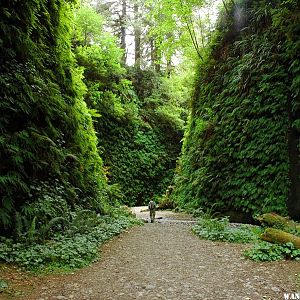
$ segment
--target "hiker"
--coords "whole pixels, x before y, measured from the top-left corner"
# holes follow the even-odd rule
[[[154,223],[155,215],[156,207],[156,203],[152,200],[151,200],[148,205],[148,208],[150,212],[150,217],[151,223]]]

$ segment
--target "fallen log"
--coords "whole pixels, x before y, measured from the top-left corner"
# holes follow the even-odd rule
[[[263,234],[261,235],[261,239],[268,242],[273,243],[279,244],[294,243],[292,244],[296,247],[294,248],[300,249],[300,237],[297,236],[286,232],[279,229],[271,228],[267,228]]]
[[[266,213],[256,218],[262,225],[263,226],[272,227],[286,231],[291,232],[299,232],[300,234],[300,224],[293,221],[288,218],[284,217],[281,216],[275,213]]]

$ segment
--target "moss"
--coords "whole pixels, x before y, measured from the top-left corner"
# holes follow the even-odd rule
[[[271,228],[267,228],[263,234],[261,235],[261,239],[268,242],[281,244],[292,243],[295,247],[296,249],[300,249],[300,237],[294,235],[286,232],[279,229]]]

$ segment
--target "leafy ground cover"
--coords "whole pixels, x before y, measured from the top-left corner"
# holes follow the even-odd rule
[[[260,236],[263,231],[263,227],[244,224],[231,224],[227,217],[221,218],[213,218],[207,215],[199,216],[198,223],[191,229],[194,233],[204,239],[215,241],[219,241],[235,243],[249,243],[253,244],[252,248],[244,251],[243,255],[255,261],[274,261],[284,259],[291,259],[300,260],[300,249],[296,249],[292,243],[288,243],[280,245],[278,244],[274,244],[260,240]]]
[[[273,261],[285,259],[292,259],[299,260],[300,262],[300,249],[296,249],[294,245],[291,243],[287,243],[282,245],[269,243],[269,242],[260,241],[254,245],[251,249],[244,252],[244,255],[249,258],[256,261]]]
[[[91,211],[86,210],[74,212],[72,220],[66,229],[54,235],[51,239],[38,243],[15,242],[13,239],[9,239],[4,237],[0,237],[0,262],[13,263],[22,266],[31,271],[38,272],[47,272],[55,270],[62,270],[67,271],[85,266],[92,262],[96,261],[99,257],[99,246],[124,230],[136,224],[140,224],[140,222],[132,216],[118,210],[113,210],[111,214],[106,216],[101,216]]]
[[[232,226],[229,221],[228,217],[217,219],[219,218],[199,218],[198,223],[193,228],[193,232],[198,235],[205,239],[216,241],[223,241],[239,243],[250,243],[258,240],[259,236],[261,232],[261,228],[256,226],[252,226],[247,224],[243,224],[236,226]]]

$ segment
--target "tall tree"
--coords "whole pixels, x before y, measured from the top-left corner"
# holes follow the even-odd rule
[[[161,62],[160,51],[158,45],[159,42],[158,41],[155,37],[150,37],[150,55],[151,65],[156,72],[160,72],[161,68]]]
[[[140,69],[141,65],[141,57],[142,59],[141,53],[142,49],[141,48],[141,29],[140,18],[139,5],[136,1],[134,4],[134,33],[135,51],[135,67],[138,69]]]
[[[103,18],[92,8],[87,6],[83,6],[75,12],[75,22],[77,26],[75,28],[75,40],[84,46],[97,42],[102,31],[103,23]]]
[[[90,4],[93,4],[97,12],[104,16],[105,20],[106,20],[105,25],[106,29],[111,32],[118,38],[120,48],[123,50],[122,62],[125,64],[127,59],[127,53],[128,49],[126,41],[127,34],[128,20],[128,0],[114,0],[110,1],[98,0],[94,1],[88,0]]]
[[[206,45],[207,37],[209,35],[211,28],[209,19],[207,16],[209,10],[208,6],[204,12],[203,8],[205,4],[204,1],[188,0],[176,0],[172,1],[166,0],[148,0],[147,4],[150,9],[149,18],[154,26],[151,26],[150,35],[155,39],[159,41],[159,48],[163,59],[167,69],[172,69],[172,58],[179,55],[179,53],[195,57],[194,52],[197,56],[197,59],[202,59],[204,49]]]
[[[121,42],[120,46],[122,50],[123,48],[124,53],[123,54],[122,60],[125,65],[127,56],[126,41],[126,33],[127,15],[127,4],[126,0],[122,0],[122,12],[120,18],[120,28],[121,36],[120,38]]]

